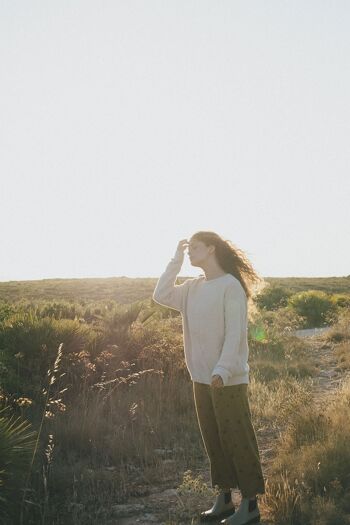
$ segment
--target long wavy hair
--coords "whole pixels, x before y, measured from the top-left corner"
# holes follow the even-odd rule
[[[258,290],[260,288],[264,286],[264,280],[254,269],[244,251],[235,246],[232,241],[223,239],[220,235],[212,231],[198,231],[191,236],[191,239],[195,239],[203,242],[206,246],[213,245],[215,246],[215,255],[218,263],[224,272],[231,274],[239,280],[246,294],[248,300],[252,298]]]

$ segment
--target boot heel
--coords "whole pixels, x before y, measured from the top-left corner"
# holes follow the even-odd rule
[[[201,514],[199,518],[201,523],[204,522],[218,521],[234,514],[235,512],[235,507],[232,507],[232,509],[228,509],[219,513],[215,514],[216,513]]]

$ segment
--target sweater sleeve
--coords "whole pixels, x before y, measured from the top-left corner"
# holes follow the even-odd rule
[[[180,271],[184,258],[184,252],[177,250],[159,279],[153,292],[152,299],[157,303],[161,305],[166,306],[179,311],[183,311],[183,297],[185,289],[190,279],[179,285],[175,285],[175,283],[177,276]]]
[[[235,283],[227,288],[225,292],[224,307],[225,335],[222,351],[219,359],[212,372],[212,376],[219,374],[222,378],[224,386],[226,386],[229,378],[232,374],[245,373],[245,356],[239,352],[241,339],[245,335],[247,327],[247,299],[243,288],[240,283]]]

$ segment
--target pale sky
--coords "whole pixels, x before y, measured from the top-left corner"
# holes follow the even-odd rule
[[[229,239],[245,252],[262,276],[337,276],[350,275],[350,146],[350,1],[260,0],[161,0],[65,1],[1,0],[0,5],[0,159],[1,281],[51,278],[127,276],[132,277],[158,277],[174,253],[179,239],[188,238],[197,230],[210,229]],[[187,257],[179,275],[197,276],[202,269],[191,267]]]

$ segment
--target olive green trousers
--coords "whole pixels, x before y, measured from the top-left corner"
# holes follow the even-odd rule
[[[220,489],[237,488],[241,491],[242,497],[253,497],[258,493],[265,494],[265,484],[262,471],[256,435],[253,427],[248,397],[248,384],[242,384],[218,387],[192,381],[195,405],[199,426],[203,441],[210,463],[211,484],[213,488],[217,485]]]

